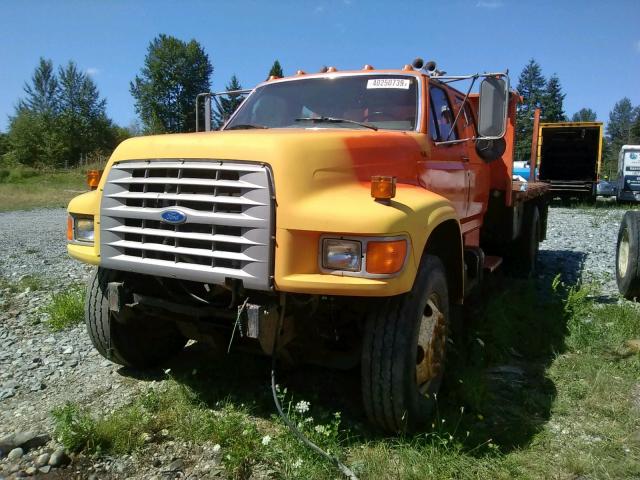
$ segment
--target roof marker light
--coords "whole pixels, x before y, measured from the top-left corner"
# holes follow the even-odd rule
[[[387,202],[391,202],[389,201],[396,196],[396,184],[397,180],[396,177],[390,176],[371,176],[371,195],[376,201]]]

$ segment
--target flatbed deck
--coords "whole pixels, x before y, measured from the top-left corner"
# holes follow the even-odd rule
[[[514,202],[528,201],[527,200],[545,195],[549,190],[549,184],[542,182],[526,182],[514,181],[512,184],[512,198]]]

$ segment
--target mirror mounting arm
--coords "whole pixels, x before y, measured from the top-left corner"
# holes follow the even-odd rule
[[[479,75],[476,74],[471,77],[472,81],[468,88],[462,103],[459,108],[453,123],[446,138],[445,142],[449,141],[449,139],[455,127],[467,101],[470,93]]]
[[[468,138],[461,139],[442,141],[438,141],[434,142],[435,146],[448,145],[452,145],[469,141],[474,141],[478,138],[474,137],[466,137]]]

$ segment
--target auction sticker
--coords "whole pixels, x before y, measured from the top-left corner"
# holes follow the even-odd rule
[[[383,88],[398,89],[409,89],[410,85],[410,79],[386,78],[379,78],[377,79],[369,79],[367,83],[367,89],[379,89]]]

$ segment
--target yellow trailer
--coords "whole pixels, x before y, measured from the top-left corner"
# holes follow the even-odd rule
[[[538,130],[537,164],[539,171],[539,180],[549,183],[551,195],[564,198],[578,198],[589,201],[595,201],[597,185],[599,177],[601,165],[603,134],[603,122],[558,122],[556,123],[541,123]]]

